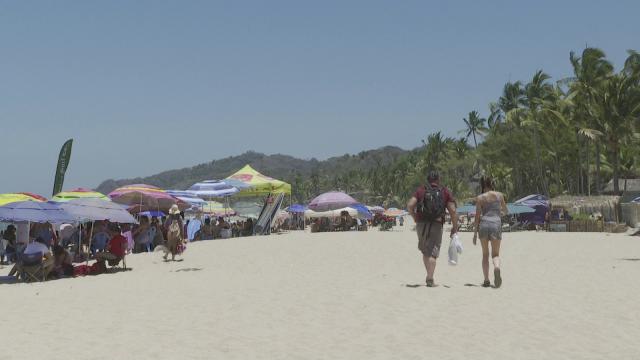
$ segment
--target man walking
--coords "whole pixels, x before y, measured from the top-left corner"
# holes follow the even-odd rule
[[[434,287],[434,273],[442,242],[443,228],[445,220],[445,211],[448,211],[451,217],[453,226],[451,232],[451,236],[457,232],[458,226],[458,221],[456,213],[456,205],[454,197],[448,189],[440,185],[440,178],[438,172],[432,171],[428,175],[427,180],[427,184],[419,187],[409,201],[407,205],[409,212],[416,224],[416,229],[418,236],[418,249],[423,253],[423,261],[427,272],[426,283],[427,287]]]

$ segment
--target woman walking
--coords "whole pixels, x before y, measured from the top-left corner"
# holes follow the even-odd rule
[[[482,177],[481,182],[482,194],[476,198],[476,210],[473,243],[475,246],[479,235],[483,253],[482,266],[484,277],[483,287],[490,287],[489,272],[489,243],[491,247],[491,256],[494,268],[494,284],[496,288],[500,287],[502,283],[500,268],[500,260],[499,255],[502,236],[502,225],[501,216],[507,214],[507,209],[503,194],[494,190],[494,185],[493,180],[489,177]]]
[[[167,236],[166,240],[168,252],[163,256],[166,261],[169,253],[171,254],[171,260],[174,261],[177,254],[181,254],[184,248],[184,228],[178,205],[173,205],[169,211],[169,216],[165,224],[167,231]]]

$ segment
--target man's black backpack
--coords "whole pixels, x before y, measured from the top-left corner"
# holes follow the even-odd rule
[[[418,199],[418,205],[417,210],[425,221],[432,222],[438,220],[444,217],[446,207],[443,190],[441,187],[434,187],[427,185],[422,199]]]

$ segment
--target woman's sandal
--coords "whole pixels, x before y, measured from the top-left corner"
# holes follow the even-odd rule
[[[487,280],[483,282],[482,287],[490,287],[491,285],[489,280]]]

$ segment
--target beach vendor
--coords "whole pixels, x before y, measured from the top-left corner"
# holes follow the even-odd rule
[[[427,177],[427,184],[419,187],[410,199],[407,205],[410,214],[416,223],[416,227],[418,238],[418,248],[422,254],[423,262],[427,272],[426,283],[427,287],[431,287],[435,286],[434,279],[434,273],[437,259],[439,255],[442,240],[445,217],[445,212],[448,211],[453,223],[451,231],[451,237],[455,234],[458,228],[458,219],[456,215],[456,205],[454,197],[446,187],[440,185],[440,177],[437,172],[431,171]]]

